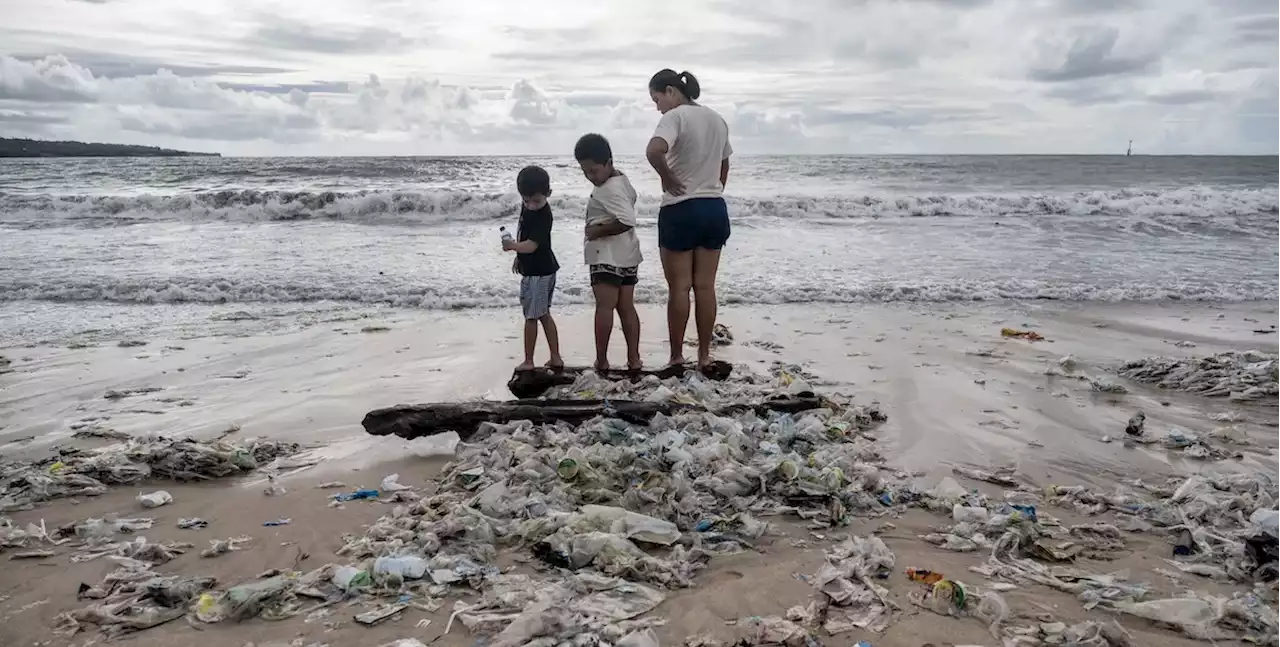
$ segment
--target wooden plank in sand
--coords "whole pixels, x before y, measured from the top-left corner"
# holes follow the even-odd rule
[[[584,372],[594,370],[588,367],[565,367],[558,369],[541,367],[532,369],[515,371],[507,385],[512,394],[517,398],[525,399],[538,397],[552,387],[573,384]],[[636,380],[651,375],[663,379],[683,376],[686,372],[697,370],[693,365],[673,365],[657,370],[641,369],[637,370],[617,369],[600,372],[601,377],[614,381],[627,380]],[[732,371],[732,365],[726,362],[716,360],[700,372],[710,380],[722,381],[728,378]]]
[[[361,422],[368,434],[379,436],[393,435],[407,439],[455,431],[463,441],[475,433],[484,422],[500,424],[527,419],[536,424],[563,422],[578,424],[604,414],[638,424],[647,424],[658,412],[667,415],[684,412],[711,410],[703,406],[671,402],[653,402],[585,400],[541,400],[535,399],[503,402],[480,401],[476,402],[403,405],[370,411]],[[750,404],[732,405],[715,410],[719,415],[732,415],[745,411],[753,411],[761,415],[773,411],[793,413],[820,408],[825,402],[816,396],[772,399]]]

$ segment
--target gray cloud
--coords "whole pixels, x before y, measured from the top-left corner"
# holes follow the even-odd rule
[[[371,0],[363,5],[317,0],[308,18],[245,13],[232,0],[210,0],[202,5],[111,3],[108,9],[59,3],[23,18],[23,29],[0,27],[0,132],[44,131],[68,138],[267,154],[494,153],[560,152],[583,131],[605,132],[620,150],[644,145],[658,117],[643,88],[650,73],[662,67],[689,68],[703,81],[705,102],[726,116],[740,152],[1033,152],[1113,150],[1117,141],[1142,140],[1144,152],[1275,151],[1276,8],[1273,0],[1055,0],[820,0],[783,6],[775,0],[690,0],[677,8],[663,3],[599,4],[591,0],[561,0],[564,16],[539,20],[523,0],[423,5],[405,0]]]
[[[1059,10],[1069,14],[1086,15],[1092,15],[1118,13],[1123,13],[1148,6],[1146,0],[1058,0],[1057,5]]]
[[[1149,71],[1160,63],[1160,55],[1157,51],[1137,54],[1121,54],[1115,51],[1120,32],[1113,27],[1102,27],[1077,35],[1072,41],[1060,63],[1032,68],[1028,74],[1031,79],[1044,82],[1067,82],[1111,76],[1133,74]]]
[[[18,53],[13,56],[22,61],[38,61],[51,54],[60,54],[93,72],[95,76],[105,78],[120,78],[151,75],[164,68],[179,76],[190,77],[207,77],[225,75],[267,75],[294,72],[295,68],[261,65],[248,65],[229,63],[202,63],[190,64],[173,61],[164,61],[121,54],[62,48],[60,52],[29,53]]]
[[[260,115],[249,113],[203,113],[181,115],[176,119],[171,115],[141,114],[121,114],[119,120],[120,126],[125,130],[149,134],[170,135],[188,139],[242,141],[269,139],[283,143],[299,143],[313,139],[320,126],[319,122],[304,115],[289,115],[273,121],[262,119]]]
[[[52,124],[65,123],[68,117],[65,113],[29,111],[25,110],[15,110],[0,108],[0,124]]]
[[[342,94],[350,91],[350,83],[342,81],[315,81],[306,83],[282,83],[274,84],[252,83],[222,82],[218,83],[219,87],[247,92],[262,92],[270,94],[289,94],[295,91],[306,93],[321,93]]]
[[[1233,24],[1234,37],[1247,42],[1255,42],[1275,45],[1280,38],[1280,17],[1273,15],[1266,15],[1243,18],[1238,20]]]
[[[1201,89],[1199,90],[1189,90],[1175,91],[1148,95],[1146,99],[1157,104],[1174,105],[1188,105],[1209,102],[1217,98],[1218,94],[1210,90]]]
[[[70,64],[65,58],[55,57],[27,63],[8,57],[0,57],[0,99],[55,103],[66,102],[89,102],[97,95],[93,76],[86,70]]]
[[[574,91],[564,96],[563,99],[568,105],[580,107],[612,107],[625,102],[636,99],[634,96],[625,96],[613,93],[595,92],[578,92]]]
[[[1110,85],[1102,84],[1063,84],[1050,88],[1043,93],[1045,97],[1064,101],[1077,106],[1084,106],[1119,103],[1129,98],[1126,94]]]
[[[321,26],[294,22],[283,19],[275,19],[274,24],[262,25],[254,31],[249,41],[264,46],[288,50],[326,54],[360,54],[405,51],[415,46],[415,40],[389,28],[375,27],[349,27]]]

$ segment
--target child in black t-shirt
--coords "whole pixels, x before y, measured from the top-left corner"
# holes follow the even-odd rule
[[[504,240],[503,250],[517,252],[512,271],[521,275],[520,301],[524,317],[524,360],[516,370],[533,369],[539,322],[545,332],[551,357],[546,365],[553,368],[562,368],[564,363],[560,353],[558,330],[550,312],[559,266],[551,245],[552,215],[548,200],[551,194],[549,175],[542,167],[527,166],[517,174],[517,188],[523,202],[516,241]]]

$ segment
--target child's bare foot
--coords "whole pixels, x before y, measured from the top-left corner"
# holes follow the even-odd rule
[[[528,371],[533,369],[534,365],[532,361],[526,361],[516,366],[515,371]]]
[[[643,369],[643,362],[638,360],[633,362],[628,362],[627,367],[628,371],[639,371]]]
[[[713,361],[709,353],[705,355],[700,355],[697,363],[697,367],[700,372],[704,372]]]
[[[545,367],[553,370],[554,371],[560,371],[565,368],[565,364],[562,358],[558,357],[553,357],[544,365]]]
[[[602,373],[611,369],[610,365],[607,360],[603,361],[597,360],[593,365],[594,370],[598,373]]]
[[[688,362],[683,356],[673,356],[669,361],[667,365],[668,368],[672,367],[683,366]]]

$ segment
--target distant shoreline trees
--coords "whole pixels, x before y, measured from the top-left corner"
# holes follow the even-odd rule
[[[160,157],[221,156],[217,153],[190,152],[146,146],[115,144],[88,143],[72,141],[55,141],[9,138],[0,138],[0,158],[43,158],[66,157]]]

